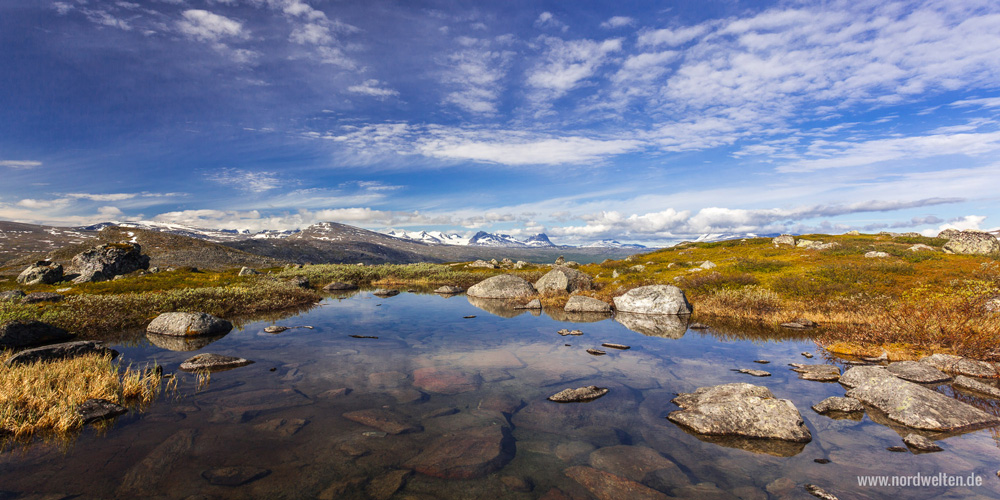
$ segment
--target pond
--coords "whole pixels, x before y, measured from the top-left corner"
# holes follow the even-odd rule
[[[805,362],[802,352],[815,352],[818,359],[847,368],[845,361],[827,357],[801,332],[784,335],[718,328],[689,330],[685,322],[651,321],[649,317],[570,316],[560,311],[539,313],[466,297],[411,293],[383,299],[364,291],[348,296],[330,297],[309,311],[274,322],[253,322],[205,345],[139,337],[115,346],[125,361],[138,365],[155,360],[178,379],[154,404],[64,442],[39,441],[5,448],[0,456],[0,498],[313,498],[508,499],[610,498],[628,491],[628,498],[711,498],[724,499],[813,498],[803,487],[812,483],[841,498],[1000,498],[1000,442],[995,428],[948,436],[936,442],[945,450],[933,453],[892,452],[907,430],[878,424],[869,417],[835,419],[813,412],[811,405],[846,391],[840,384],[802,380],[786,365]],[[699,387],[743,381],[768,387],[777,397],[793,401],[813,437],[807,444],[707,440],[689,433],[664,417],[679,408],[670,400]],[[180,363],[199,351],[253,359],[252,365],[201,376],[177,370]],[[861,476],[917,476],[979,482],[980,486],[860,486]],[[609,388],[608,394],[590,402],[559,404],[546,398],[564,389],[594,385]],[[954,393],[945,385],[937,390],[997,414],[997,402]],[[741,368],[764,369],[773,375],[760,378],[734,371]],[[263,331],[270,325],[301,326],[274,335]],[[600,347],[604,342],[629,346],[628,350]],[[561,329],[580,330],[582,335],[559,335]],[[587,348],[603,349],[605,355],[589,355]]]

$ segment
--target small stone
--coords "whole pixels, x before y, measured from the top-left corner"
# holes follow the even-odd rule
[[[573,389],[566,389],[555,394],[547,398],[551,401],[563,403],[576,402],[588,402],[596,399],[608,393],[610,389],[597,387],[598,386],[590,386]]]
[[[753,362],[761,364],[768,364],[771,362],[768,360],[754,360]]]
[[[829,459],[825,458],[818,458],[813,460],[815,461],[813,462],[820,464],[829,464],[831,461]]]
[[[585,351],[592,355],[598,356],[602,355],[606,355],[606,352],[601,350],[590,348],[589,348]]]
[[[816,364],[804,364],[792,363],[792,370],[799,373],[799,379],[826,382],[830,382],[839,380],[841,374],[839,369],[836,365]]]
[[[380,289],[373,290],[372,294],[375,296],[385,298],[394,296],[400,294],[399,290],[393,289]]]
[[[906,452],[909,450],[905,447],[899,446],[891,446],[886,448],[887,451],[894,452]]]
[[[813,358],[813,354],[808,352],[802,352],[801,355],[807,358]]]
[[[289,329],[288,327],[275,325],[272,325],[264,328],[264,332],[274,334],[280,333],[285,331]]]
[[[208,371],[225,370],[245,366],[253,363],[253,361],[242,358],[228,356],[224,356],[211,353],[204,353],[192,357],[181,363],[180,369],[186,371]]]
[[[616,349],[621,350],[626,350],[630,349],[630,346],[620,344],[610,343],[602,343],[601,345],[604,347]]]
[[[743,369],[736,370],[740,373],[748,374],[752,376],[759,377],[767,377],[771,376],[771,373],[762,370],[750,369],[743,368]]]
[[[942,451],[942,448],[933,441],[922,435],[914,433],[909,433],[903,439],[904,443],[911,448],[923,452],[933,452]]]
[[[351,334],[353,335],[349,335],[349,337],[359,339],[376,339],[380,338],[377,336],[361,335]]]
[[[344,413],[343,416],[348,419],[380,430],[392,434],[399,434],[407,432],[415,432],[421,430],[422,427],[413,423],[409,418],[386,409],[366,409]]]
[[[818,486],[811,484],[805,484],[805,490],[814,496],[823,500],[840,500],[835,496],[827,492]]]
[[[269,474],[271,470],[254,467],[240,466],[238,467],[224,467],[207,470],[202,473],[202,477],[209,481],[209,483],[216,485],[229,486],[239,486],[253,481],[263,477]]]
[[[468,316],[463,316],[463,319],[471,319],[476,318],[476,315],[466,315]]]

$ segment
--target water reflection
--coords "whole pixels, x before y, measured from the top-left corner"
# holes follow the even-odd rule
[[[528,310],[516,307],[521,303],[504,299],[490,299],[471,296],[467,296],[468,302],[474,306],[496,316],[504,318],[514,318],[528,311]]]
[[[579,323],[593,323],[606,320],[612,317],[612,313],[588,312],[568,312],[559,308],[545,308],[544,313],[556,321]]]
[[[680,339],[685,335],[690,319],[690,315],[651,315],[619,312],[614,317],[615,321],[629,329],[647,336],[675,339]]]
[[[226,335],[214,336],[173,336],[146,332],[146,339],[152,344],[160,348],[172,351],[195,351],[203,348],[214,342],[222,339]]]

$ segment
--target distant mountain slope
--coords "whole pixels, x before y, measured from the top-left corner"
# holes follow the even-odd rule
[[[54,227],[3,221],[0,221],[0,266],[7,266],[9,261],[25,258],[29,261],[42,259],[46,253],[71,245],[75,245],[90,241],[96,241],[97,235],[96,231],[79,228]]]
[[[105,222],[82,228],[89,230],[99,230],[105,227],[114,226],[126,228],[135,228],[152,231],[156,231],[206,240],[216,242],[233,241],[251,238],[285,238],[299,231],[297,230],[275,231],[268,230],[252,233],[246,230],[240,231],[232,229],[211,229],[199,228],[182,224],[151,221],[128,221],[124,222]]]
[[[615,240],[609,239],[605,239],[598,242],[592,243],[583,246],[586,248],[619,248],[640,249],[644,249],[648,247],[642,245],[636,244],[627,244],[621,243]]]

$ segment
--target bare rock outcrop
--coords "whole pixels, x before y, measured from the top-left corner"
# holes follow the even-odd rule
[[[474,285],[467,290],[467,295],[472,297],[509,299],[530,297],[536,293],[535,289],[531,283],[515,275],[504,274],[504,275],[493,276]]]
[[[18,275],[17,282],[25,285],[46,284],[53,284],[63,280],[63,266],[54,262],[46,261],[38,261],[27,268]]]
[[[943,247],[943,251],[947,253],[957,254],[980,255],[987,255],[1000,252],[1000,243],[995,236],[987,232],[970,230],[950,233],[950,239]]]
[[[142,269],[149,269],[149,256],[142,255],[140,245],[136,243],[109,243],[100,245],[80,253],[73,257],[71,266],[80,275],[72,281],[78,283],[112,280],[115,276],[124,275]]]

